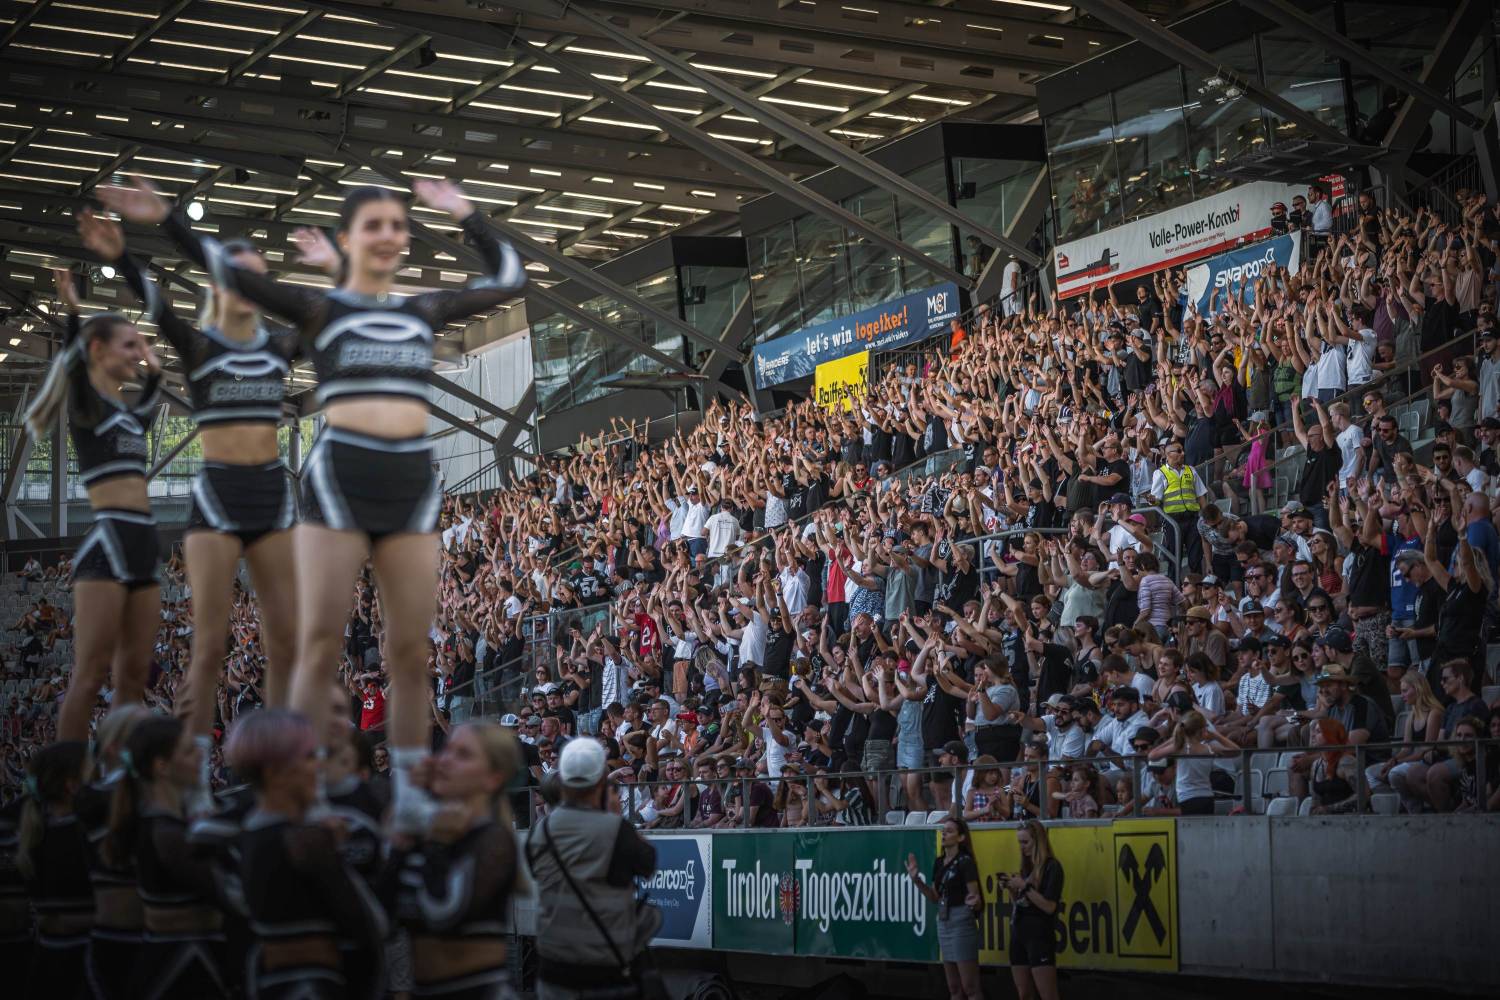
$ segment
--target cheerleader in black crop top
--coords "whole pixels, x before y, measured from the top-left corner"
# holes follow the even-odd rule
[[[431,811],[430,799],[409,779],[412,769],[427,753],[430,723],[425,670],[439,559],[435,529],[442,493],[425,435],[435,332],[446,324],[501,304],[525,287],[523,263],[454,184],[418,180],[414,193],[429,208],[451,215],[484,262],[484,274],[461,289],[402,296],[394,288],[409,240],[406,203],[388,189],[360,187],[346,197],[336,238],[347,262],[341,286],[333,292],[282,282],[233,264],[215,241],[198,235],[148,187],[100,189],[99,197],[132,222],[159,222],[190,257],[209,269],[214,280],[295,325],[318,378],[317,396],[327,423],[302,472],[303,525],[298,530],[297,584],[299,635],[290,704],[324,728],[329,711],[325,684],[338,655],[354,598],[354,583],[366,560],[372,563],[386,623],[385,660],[393,690],[388,731],[394,775],[394,820],[397,830],[418,831]]]
[[[393,847],[381,891],[411,935],[416,996],[466,1000],[501,1000],[512,996],[507,977],[506,942],[510,927],[510,901],[518,881],[518,851],[506,791],[520,764],[519,747],[510,732],[492,721],[470,722],[454,729],[432,768],[431,788],[442,804],[429,833],[418,841],[398,841]]]
[[[290,368],[298,349],[296,332],[263,325],[255,305],[222,288],[211,291],[205,313],[212,320],[200,330],[179,317],[151,277],[128,253],[119,225],[89,216],[83,229],[89,249],[113,264],[145,306],[145,315],[174,349],[187,384],[204,461],[192,484],[192,505],[183,546],[195,617],[191,664],[175,706],[198,750],[200,779],[191,809],[198,814],[209,809],[208,770],[217,691],[224,663],[234,582],[241,556],[247,562],[261,612],[260,649],[266,659],[264,690],[267,705],[278,706],[287,702],[295,640],[295,592],[287,583],[294,572],[291,529],[297,515],[293,479],[279,456],[278,431]],[[252,245],[236,241],[223,250],[230,260],[253,272],[266,267]],[[324,259],[336,261],[337,254],[329,244]]]
[[[82,784],[87,749],[83,741],[65,741],[46,746],[31,758],[27,782],[27,799],[21,815],[16,858],[36,920],[36,940],[27,970],[6,970],[6,975],[20,974],[22,1000],[77,1000],[84,996],[84,959],[95,906],[88,873],[88,844],[84,826],[74,810],[74,800]]]
[[[60,740],[85,740],[88,735],[88,721],[107,676],[112,675],[113,707],[141,702],[159,617],[158,540],[146,489],[147,458],[146,429],[154,415],[160,368],[156,354],[132,323],[117,314],[94,315],[81,324],[70,272],[54,271],[58,293],[68,312],[66,340],[25,418],[35,438],[51,434],[56,417],[65,408],[80,475],[87,490],[95,522],[74,555],[75,609],[75,668],[57,721]],[[140,396],[130,401],[121,390],[121,383],[139,379],[144,384]],[[80,217],[80,232],[88,226]]]

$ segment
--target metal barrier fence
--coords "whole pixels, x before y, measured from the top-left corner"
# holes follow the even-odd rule
[[[707,784],[724,792],[737,787],[741,807],[738,827],[751,827],[748,805],[753,784],[794,782],[803,786],[804,820],[800,826],[840,826],[844,824],[814,822],[813,802],[832,785],[859,782],[874,795],[874,801],[866,803],[875,819],[873,826],[901,825],[884,821],[890,807],[890,789],[908,775],[921,775],[929,786],[936,775],[954,782],[948,815],[963,814],[961,791],[966,773],[979,770],[971,764],[951,766],[863,771],[807,771],[792,777],[758,774],[753,777],[695,779],[691,773],[678,782],[665,780],[612,782],[627,816],[641,812],[636,806],[652,799],[658,790],[673,790],[685,784]],[[1474,753],[1477,811],[1486,812],[1489,771],[1486,749],[1500,750],[1500,739],[1483,737],[1470,740],[1443,740],[1271,749],[1243,748],[1235,755],[1167,754],[1159,760],[1212,760],[1218,765],[1233,760],[1235,765],[1223,769],[1236,777],[1234,794],[1215,793],[1215,801],[1230,801],[1249,814],[1256,814],[1257,801],[1268,801],[1263,784],[1257,789],[1256,776],[1264,777],[1267,770],[1254,766],[1256,758],[1350,752],[1355,757],[1355,813],[1370,814],[1372,793],[1366,777],[1366,768],[1396,753],[1421,748],[1446,754],[1449,749],[1466,748]],[[1076,766],[1088,766],[1120,780],[1129,775],[1133,792],[1129,809],[1111,815],[1137,817],[1146,816],[1141,789],[1148,756],[1140,754],[1041,761],[1010,761],[988,766],[1006,773],[1020,768],[1037,774],[1041,819],[1060,819],[1060,809],[1052,811],[1045,777]],[[930,816],[943,810],[921,810]],[[1275,767],[1269,773],[1278,773],[1287,769]],[[533,819],[538,809],[533,795]]]

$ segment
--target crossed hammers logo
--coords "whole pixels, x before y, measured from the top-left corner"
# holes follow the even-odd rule
[[[1148,923],[1158,943],[1163,942],[1167,935],[1167,930],[1151,898],[1151,889],[1165,875],[1167,868],[1165,855],[1160,844],[1153,844],[1147,853],[1143,869],[1130,844],[1122,846],[1119,856],[1119,866],[1122,873],[1129,879],[1133,894],[1133,901],[1121,928],[1122,937],[1127,941],[1132,939],[1139,923],[1143,918]]]

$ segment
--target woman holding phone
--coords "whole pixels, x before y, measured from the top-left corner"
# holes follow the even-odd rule
[[[907,873],[924,897],[938,905],[938,935],[950,1000],[979,1000],[983,996],[980,979],[977,915],[983,901],[968,823],[961,818],[951,817],[944,820],[942,835],[942,855],[935,859],[931,883],[922,880],[915,854],[909,854],[906,863]]]
[[[1001,876],[1013,904],[1009,959],[1014,983],[1020,1000],[1057,1000],[1060,996],[1057,982],[1056,953],[1053,919],[1058,910],[1064,883],[1064,870],[1052,851],[1046,828],[1038,819],[1028,819],[1016,830],[1021,859],[1021,872]]]

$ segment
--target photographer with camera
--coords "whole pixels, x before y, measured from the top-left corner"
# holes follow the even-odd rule
[[[537,943],[540,960],[537,985],[537,1000],[650,1000],[657,995],[654,970],[646,965],[647,946],[661,924],[660,910],[636,900],[635,879],[652,876],[656,868],[656,851],[620,815],[614,790],[606,781],[606,756],[598,741],[579,739],[566,743],[558,761],[560,804],[541,821],[527,842],[526,855],[538,892]]]

